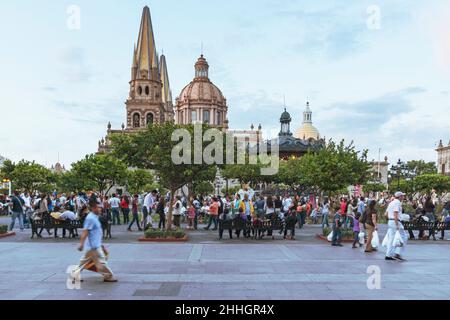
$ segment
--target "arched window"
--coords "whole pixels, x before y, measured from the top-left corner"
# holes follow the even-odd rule
[[[145,94],[148,96],[150,94],[150,90],[149,86],[146,86],[145,89]]]
[[[142,95],[143,90],[141,86],[139,86],[137,92],[138,90],[138,95]]]
[[[140,121],[141,119],[139,114],[137,113],[136,112],[133,116],[133,127],[135,128],[139,128],[140,126]]]
[[[147,126],[152,125],[153,125],[154,121],[154,115],[152,113],[148,113],[146,117],[146,122]]]
[[[217,125],[221,125],[222,123],[222,114],[219,110],[217,113]]]

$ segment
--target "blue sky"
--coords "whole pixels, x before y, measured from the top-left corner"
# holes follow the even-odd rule
[[[373,1],[230,0],[226,1],[177,0],[129,1],[79,1],[44,0],[38,1],[20,0],[0,2],[0,38],[2,42],[0,53],[0,107],[3,133],[0,137],[0,154],[14,160],[33,159],[48,166],[58,160],[67,165],[96,150],[98,141],[105,133],[108,120],[117,128],[124,121],[133,46],[136,42],[143,5],[150,6],[158,50],[166,55],[174,98],[193,77],[193,65],[200,53],[203,42],[205,56],[210,64],[210,77],[228,99],[231,128],[243,129],[262,123],[268,137],[279,130],[278,119],[283,109],[283,95],[294,121],[293,130],[300,126],[306,101],[311,101],[314,124],[326,138],[353,140],[359,148],[369,148],[371,158],[378,158],[378,148],[394,163],[398,158],[436,160],[435,147],[439,139],[450,140],[450,4],[446,0],[422,1],[405,0]],[[77,5],[81,10],[81,30],[70,30],[67,26],[67,7]],[[368,7],[377,5],[380,13],[380,29],[367,28]]]

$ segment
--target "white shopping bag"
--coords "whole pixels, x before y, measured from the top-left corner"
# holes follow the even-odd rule
[[[373,248],[378,248],[380,243],[379,238],[378,232],[376,231],[374,231],[373,234],[373,238],[371,244]]]
[[[402,247],[404,245],[403,240],[399,231],[396,231],[393,242],[393,246],[396,247]]]
[[[365,234],[364,232],[360,232],[358,236],[359,240],[359,244],[364,245],[365,243]]]
[[[389,240],[389,236],[387,233],[382,242],[382,247],[387,247],[388,245]]]
[[[333,232],[332,230],[328,236],[327,235],[327,239],[330,243],[332,240],[333,236]]]

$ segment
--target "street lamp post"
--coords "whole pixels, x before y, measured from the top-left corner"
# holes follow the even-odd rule
[[[11,196],[12,194],[12,184],[10,179],[4,179],[1,181],[5,184],[8,184],[8,193],[9,191],[8,195]]]

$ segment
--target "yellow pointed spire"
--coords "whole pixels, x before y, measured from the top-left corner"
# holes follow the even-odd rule
[[[162,87],[162,99],[164,103],[171,102],[172,102],[172,96],[170,88],[169,78],[166,59],[164,54],[161,55],[160,64],[160,68]]]
[[[155,77],[154,69],[158,70],[158,60],[156,50],[155,42],[149,6],[145,6],[143,10],[142,18],[141,23],[139,34],[136,54],[137,64],[137,70],[136,79],[151,79]]]

